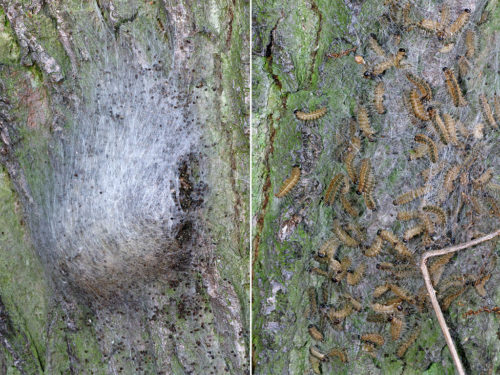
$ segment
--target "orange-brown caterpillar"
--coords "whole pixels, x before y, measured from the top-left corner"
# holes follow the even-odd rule
[[[339,273],[335,276],[332,279],[333,282],[341,282],[343,279],[347,274],[350,267],[352,263],[351,259],[349,257],[345,257],[341,260],[340,267],[341,265],[341,269]]]
[[[436,145],[433,140],[425,135],[421,134],[417,134],[416,136],[415,134],[414,140],[419,143],[424,144],[428,147],[429,155],[429,157],[432,163],[436,163],[438,159],[438,150]]]
[[[416,340],[420,334],[420,327],[416,327],[412,334],[410,336],[398,349],[396,353],[396,355],[400,358],[402,358],[405,354],[407,350],[411,347]]]
[[[332,273],[337,274],[341,272],[342,272],[342,268],[341,264],[338,260],[331,258],[329,258],[328,261],[329,268]]]
[[[349,294],[345,293],[344,296],[345,297],[349,300],[349,302],[356,311],[361,311],[362,309],[362,304]]]
[[[432,100],[432,91],[429,84],[423,79],[419,78],[415,76],[410,73],[407,73],[406,76],[409,81],[417,87],[417,88],[420,92],[420,100]]]
[[[344,363],[345,363],[348,361],[347,356],[343,350],[335,348],[332,348],[328,353],[328,357],[332,358],[335,357],[339,358],[340,361]]]
[[[406,192],[396,198],[393,202],[394,205],[401,205],[409,203],[414,200],[422,196],[426,193],[427,187],[428,186],[423,186],[407,192]]]
[[[376,205],[375,201],[371,193],[370,192],[366,192],[362,194],[367,208],[372,211],[376,211],[377,208]]]
[[[353,161],[355,157],[355,153],[353,151],[349,151],[346,156],[344,161],[346,169],[347,172],[349,177],[353,183],[357,183],[357,176],[354,165],[353,166]]]
[[[468,73],[471,66],[470,62],[464,57],[466,56],[461,56],[460,58],[459,56],[458,63],[459,73],[461,77],[463,77],[467,76]]]
[[[419,145],[417,148],[410,150],[410,154],[409,159],[410,161],[418,159],[423,157],[427,155],[429,151],[427,145],[423,144],[425,145]]]
[[[356,224],[351,222],[349,222],[346,227],[348,231],[350,231],[352,237],[358,240],[358,242],[365,241],[366,239],[366,233],[364,228],[362,228]]]
[[[468,59],[472,59],[474,57],[475,53],[475,34],[472,30],[468,30],[465,35],[466,54],[465,55]]]
[[[377,256],[380,252],[382,248],[383,243],[383,239],[379,236],[376,236],[373,241],[370,247],[366,248],[364,252],[364,255],[369,257],[373,257]]]
[[[324,107],[311,112],[308,112],[310,113],[300,111],[296,111],[295,114],[298,119],[302,121],[313,121],[318,119],[324,116],[327,112],[327,109],[328,108]]]
[[[308,290],[309,301],[310,309],[310,316],[314,316],[318,311],[317,298],[316,290],[314,287],[310,287]]]
[[[315,346],[311,346],[310,349],[310,354],[316,358],[321,361],[327,361],[327,356],[316,347]]]
[[[363,134],[370,141],[374,141],[373,136],[376,132],[371,128],[370,123],[369,117],[367,109],[363,106],[359,106],[358,109],[357,119],[359,128],[360,128]]]
[[[480,93],[479,98],[483,114],[487,121],[490,126],[495,129],[498,129],[498,126],[493,115],[491,108],[485,95]]]
[[[368,38],[368,43],[370,47],[376,54],[380,56],[385,57],[385,53],[381,46],[379,44],[376,38],[375,34],[372,33]]]
[[[419,216],[421,223],[423,226],[425,232],[429,235],[434,233],[435,232],[435,228],[434,224],[431,220],[428,214],[422,212]]]
[[[294,186],[296,185],[299,180],[301,171],[299,167],[293,167],[291,174],[289,178],[285,180],[279,191],[275,196],[278,198],[280,198],[284,196],[291,191]]]
[[[385,262],[381,262],[376,264],[376,268],[381,270],[388,271],[392,270],[394,269],[394,265],[393,263]]]
[[[429,114],[426,112],[417,92],[415,89],[412,89],[409,96],[410,100],[410,104],[413,111],[413,112],[417,118],[423,121],[429,121],[430,119]]]
[[[423,225],[417,225],[415,226],[410,228],[405,231],[403,235],[403,241],[407,242],[411,239],[423,233],[424,229]]]
[[[340,244],[337,238],[336,237],[332,237],[323,244],[318,252],[318,256],[324,258],[322,257],[326,257],[329,259],[333,259]]]
[[[438,31],[440,27],[440,22],[432,20],[427,19],[423,19],[419,21],[417,25],[421,28],[425,30],[430,32],[434,32],[434,33]]]
[[[407,221],[412,220],[417,218],[419,214],[418,211],[414,211],[414,210],[412,211],[399,211],[397,214],[397,220],[403,221]]]
[[[477,189],[484,186],[485,185],[492,179],[493,175],[493,169],[489,168],[489,169],[485,171],[482,175],[477,178],[478,179],[473,180],[473,183],[476,189]]]
[[[317,358],[310,354],[309,357],[309,361],[314,374],[319,375],[323,374],[322,373],[321,366],[321,361]]]
[[[399,339],[403,326],[403,320],[398,317],[394,316],[393,316],[390,322],[391,323],[390,332],[392,340],[395,341]]]
[[[324,336],[315,325],[311,324],[308,326],[308,330],[310,335],[314,340],[318,341],[322,341],[324,340]]]
[[[452,302],[456,300],[460,295],[464,293],[467,288],[465,287],[464,287],[453,293],[447,294],[443,299],[441,303],[441,307],[443,311],[444,311],[448,310]]]
[[[374,90],[374,104],[375,108],[379,114],[383,114],[386,112],[383,101],[384,99],[385,88],[384,84],[381,80],[376,86]]]
[[[314,267],[310,269],[311,274],[312,273],[314,273],[318,275],[323,276],[328,278],[329,277],[329,273],[328,272],[317,267]]]
[[[389,290],[389,286],[386,284],[378,286],[374,289],[373,296],[374,298],[378,298],[382,296],[384,294]]]
[[[452,98],[455,107],[464,106],[468,105],[463,96],[457,80],[452,70],[446,67],[445,67],[442,69],[445,75],[445,79],[447,87],[449,93]]]
[[[361,336],[361,340],[373,343],[379,346],[382,346],[385,342],[385,341],[382,335],[375,333],[369,333]]]
[[[444,123],[446,127],[447,132],[449,136],[450,142],[454,145],[458,145],[459,142],[457,136],[456,130],[455,121],[452,116],[446,113],[443,114]]]
[[[382,74],[387,70],[393,66],[400,67],[400,63],[402,60],[406,55],[406,50],[402,48],[400,48],[396,54],[397,55],[392,55],[390,56],[385,60],[374,66],[373,70],[371,74],[373,76],[378,76]]]
[[[429,273],[431,277],[433,285],[435,286],[438,284],[443,272],[445,267],[449,262],[453,256],[454,255],[453,253],[449,253],[437,258],[433,263],[429,265]]]
[[[474,283],[474,288],[475,286],[476,291],[481,297],[485,297],[486,295],[486,291],[484,287],[486,282],[491,278],[491,274],[487,274],[479,279]]]
[[[460,165],[454,165],[445,174],[443,187],[449,194],[453,189],[453,184],[456,179],[457,178],[460,171]]]
[[[403,300],[407,301],[410,303],[414,303],[414,298],[412,297],[411,296],[409,292],[395,284],[388,284],[389,287],[394,294],[399,297]]]
[[[404,258],[413,258],[413,255],[405,245],[400,241],[398,241],[393,247],[396,252],[397,256]]]
[[[349,304],[344,307],[344,308],[340,310],[336,310],[331,307],[329,307],[326,313],[327,316],[331,322],[335,324],[336,323],[338,324],[339,321],[344,319],[350,315],[352,315],[351,314],[353,310],[351,305]]]
[[[359,214],[355,207],[351,204],[345,194],[341,194],[340,197],[340,201],[345,211],[352,217],[357,217]]]
[[[342,173],[338,173],[331,180],[325,193],[325,202],[326,204],[333,203],[339,190],[343,180],[344,175]]]
[[[365,271],[366,266],[363,262],[354,272],[350,273],[348,271],[347,278],[347,283],[350,285],[357,285],[361,280]]]
[[[483,306],[483,307],[477,310],[470,310],[466,312],[463,314],[462,315],[463,318],[473,315],[477,315],[481,313],[481,312],[492,313],[500,314],[500,307],[496,307],[490,308],[486,306]]]
[[[446,219],[446,214],[442,208],[432,205],[427,205],[423,207],[423,211],[431,213],[433,213],[439,220],[440,225],[445,225],[447,220]]]
[[[371,164],[369,159],[367,158],[366,158],[361,161],[360,171],[359,172],[358,184],[357,193],[360,194],[366,190],[366,186],[371,170]]]
[[[350,247],[354,247],[358,246],[359,243],[346,232],[344,231],[340,225],[339,221],[337,220],[338,219],[334,220],[333,225],[334,232],[337,236],[345,245]]]
[[[381,237],[384,240],[388,242],[393,246],[399,242],[399,240],[393,232],[389,230],[385,230],[379,229],[377,233],[377,235]]]
[[[454,22],[445,29],[444,34],[445,38],[449,38],[451,37],[462,29],[469,19],[471,13],[470,9],[464,9],[457,18]]]
[[[366,181],[364,186],[363,193],[369,194],[372,192],[375,185],[375,178],[371,170],[370,171],[366,179]]]
[[[375,303],[371,305],[372,308],[375,312],[380,313],[386,314],[395,313],[397,310],[397,305],[393,304],[388,305],[378,304],[380,303]]]
[[[442,143],[446,145],[450,142],[450,137],[448,133],[448,131],[443,120],[439,114],[437,110],[431,109],[430,111],[430,115],[433,120],[432,123]]]

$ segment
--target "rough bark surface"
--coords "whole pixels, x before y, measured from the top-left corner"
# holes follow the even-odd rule
[[[391,229],[399,238],[412,224],[395,220],[397,212],[437,202],[444,176],[438,175],[423,198],[401,208],[393,205],[394,197],[423,184],[420,172],[433,164],[426,158],[409,161],[410,149],[415,148],[414,136],[418,133],[428,134],[438,144],[440,160],[450,165],[463,162],[464,149],[442,144],[432,126],[417,120],[403,100],[413,86],[405,76],[407,71],[428,80],[435,98],[429,104],[458,118],[472,134],[459,139],[473,148],[478,155],[469,177],[475,178],[488,168],[493,168],[494,181],[498,184],[498,130],[487,126],[477,96],[483,92],[492,104],[494,93],[499,91],[498,61],[500,8],[497,1],[352,1],[337,2],[317,1],[253,1],[253,168],[252,207],[254,231],[253,244],[253,366],[255,374],[312,374],[315,362],[325,374],[454,374],[453,363],[432,310],[426,302],[421,309],[403,302],[405,325],[399,340],[390,339],[388,321],[371,322],[366,319],[372,313],[373,289],[388,282],[396,283],[417,296],[424,283],[418,269],[418,261],[425,249],[419,236],[407,244],[417,260],[404,278],[396,279],[376,266],[379,262],[407,263],[396,258],[387,246],[376,259],[363,256],[363,247],[371,244],[379,229]],[[499,305],[497,246],[491,243],[456,254],[446,268],[441,279],[449,281],[459,275],[493,274],[486,284],[486,296],[481,296],[469,284],[445,313],[467,373],[490,374],[498,372],[499,328],[498,315],[485,313],[463,316],[467,310]],[[441,204],[448,216],[447,225],[436,232],[429,247],[433,249],[464,241],[497,228],[498,220],[479,193],[477,213],[465,199],[476,194],[466,182],[461,186],[457,180],[455,191]],[[353,133],[362,138],[361,151],[355,158],[356,167],[364,157],[370,159],[376,182],[373,194],[377,211],[369,211],[352,186],[347,197],[362,215],[350,218],[337,199],[332,206],[323,202],[327,186],[336,173],[347,173],[343,161]],[[352,271],[363,262],[367,268],[359,285],[336,284],[310,269],[314,267],[326,268],[313,257],[325,241],[335,235],[332,225],[335,218],[345,227],[348,223],[359,225],[366,237],[360,247],[341,246],[336,255],[338,260],[350,257]],[[470,20],[461,31],[446,41],[415,26],[421,19],[439,20],[443,3],[450,8],[449,23],[453,22],[464,8],[471,8]],[[372,32],[388,56],[406,48],[405,67],[388,69],[382,77],[365,78],[363,73],[385,59],[369,47],[368,38]],[[340,310],[347,303],[343,296],[347,292],[362,303],[362,309],[335,323],[312,309],[309,290],[315,295],[316,303]],[[453,67],[459,77],[459,85],[470,105],[456,109],[446,89],[442,67]],[[359,103],[367,107],[375,134],[373,143],[361,134],[355,120]],[[469,70],[459,73],[458,58],[465,55],[465,33],[468,29],[475,33],[475,53],[470,59]],[[312,345],[326,353],[333,348],[343,350],[349,361],[343,364],[335,355],[320,364],[309,359]],[[301,167],[301,176],[297,185],[283,199],[275,196],[295,164]],[[360,335],[373,332],[383,335],[386,343],[371,352],[364,350]],[[373,104],[373,90],[380,80],[385,84],[384,104],[388,112],[378,115]],[[297,110],[309,112],[323,107],[328,109],[326,116],[314,121],[302,122],[293,113]],[[414,327],[419,327],[420,334],[401,359],[395,353],[412,334]],[[315,324],[324,335],[324,341],[316,341],[308,332],[309,324]],[[483,134],[473,134],[481,121],[485,125]],[[495,198],[498,203],[498,192],[479,190]],[[367,67],[355,62],[355,55],[362,57]],[[355,128],[352,133],[350,125],[353,116]]]
[[[2,170],[0,176],[0,374],[238,374],[248,372],[248,189],[248,42],[248,2],[138,1],[0,1],[0,118]]]

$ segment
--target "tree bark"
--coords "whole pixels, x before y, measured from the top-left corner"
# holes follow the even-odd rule
[[[248,369],[248,203],[248,52],[249,45],[248,2],[136,1],[5,1],[0,1],[1,162],[4,167],[1,174],[0,300],[0,372],[10,374],[173,374],[246,373]]]
[[[441,4],[374,0],[334,2],[317,1],[253,2],[253,142],[253,163],[252,210],[254,227],[253,250],[253,347],[252,364],[255,374],[312,374],[315,361],[310,362],[310,348],[314,346],[325,353],[334,348],[345,351],[348,361],[343,364],[335,355],[319,365],[325,374],[429,374],[454,373],[454,366],[429,302],[421,310],[404,302],[404,328],[399,339],[391,340],[389,322],[373,323],[366,318],[372,313],[373,289],[388,282],[404,287],[415,296],[422,290],[423,280],[417,264],[425,249],[419,237],[409,241],[408,246],[416,260],[408,275],[398,279],[377,267],[377,263],[390,262],[398,266],[407,262],[397,258],[387,246],[376,259],[363,255],[364,247],[371,245],[379,229],[391,229],[399,238],[413,224],[396,220],[397,211],[417,209],[425,204],[435,204],[445,176],[441,173],[430,185],[428,194],[409,205],[395,207],[392,202],[398,195],[423,185],[421,172],[432,164],[427,157],[417,160],[408,160],[417,132],[431,136],[439,146],[440,161],[450,166],[464,161],[464,149],[442,145],[430,122],[417,121],[403,100],[414,87],[405,76],[407,71],[428,81],[435,96],[426,106],[435,106],[442,113],[450,113],[472,132],[484,123],[484,137],[461,137],[460,141],[476,150],[477,159],[470,173],[471,180],[491,166],[498,177],[497,130],[487,126],[476,97],[483,92],[492,104],[495,91],[499,92],[498,69],[498,17],[500,9],[497,2],[472,1],[466,4],[471,10],[469,22],[456,35],[442,42],[435,33],[423,31],[415,25],[422,19],[439,20]],[[459,253],[446,267],[441,280],[451,280],[459,275],[490,275],[484,298],[468,285],[445,313],[446,318],[467,373],[494,373],[500,365],[494,354],[499,348],[497,319],[491,314],[463,317],[463,313],[483,305],[494,306],[500,302],[497,285],[498,273],[494,253],[499,251],[496,242]],[[441,248],[452,243],[460,243],[495,229],[498,221],[485,204],[482,213],[475,213],[462,199],[476,194],[468,184],[459,188],[441,204],[448,216],[447,226],[438,228],[430,244],[431,249]],[[370,211],[352,184],[347,198],[361,214],[350,218],[337,198],[331,206],[323,200],[331,178],[338,173],[348,175],[343,162],[354,133],[363,140],[355,161],[356,169],[365,157],[370,160],[376,183],[373,194],[378,210]],[[336,255],[338,260],[351,258],[351,272],[364,262],[366,270],[359,285],[351,286],[344,281],[335,283],[310,270],[314,267],[324,267],[313,258],[325,241],[335,235],[332,226],[335,218],[346,228],[348,223],[360,227],[364,236],[359,247],[341,246]],[[345,304],[344,293],[348,293],[362,303],[362,309],[335,324],[319,312],[314,313],[310,293],[315,302],[340,311]],[[465,109],[455,109],[444,82],[443,67],[453,68],[459,78],[459,84],[469,104]],[[392,67],[379,77],[363,76],[378,63],[397,53],[399,48],[407,49],[401,68]],[[367,107],[375,134],[371,143],[360,131],[356,121],[358,104]],[[468,29],[475,33],[475,52],[469,60],[469,70],[460,74],[457,59],[465,54],[465,33]],[[301,169],[301,177],[297,185],[283,199],[274,196],[297,164]],[[360,336],[367,333],[382,333],[386,343],[371,353],[364,350]],[[379,81],[385,84],[384,105],[387,113],[378,114],[374,105],[374,88]],[[326,116],[303,123],[294,114],[295,110],[309,112],[327,107]],[[421,329],[418,338],[400,359],[396,353],[416,329]],[[450,9],[449,24],[455,21],[465,5],[458,2],[446,2]],[[372,32],[387,56],[382,58],[369,46],[368,39]],[[316,341],[307,331],[311,323],[324,334],[324,341]],[[482,189],[477,201],[484,199],[480,194],[496,194]],[[439,52],[449,42],[449,51]]]

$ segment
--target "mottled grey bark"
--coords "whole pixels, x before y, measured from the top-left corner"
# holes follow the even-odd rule
[[[5,169],[1,172],[0,303],[0,372],[11,374],[127,374],[244,373],[248,371],[248,191],[248,36],[248,2],[213,2],[127,1],[1,1],[0,71],[1,91],[1,160]]]

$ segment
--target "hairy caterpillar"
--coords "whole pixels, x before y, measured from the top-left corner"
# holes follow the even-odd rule
[[[382,270],[389,271],[395,268],[393,263],[385,262],[381,262],[376,264],[376,268]]]
[[[351,181],[355,184],[357,183],[357,176],[354,165],[353,166],[353,161],[355,157],[355,153],[353,151],[349,151],[346,156],[344,161],[346,170]]]
[[[468,73],[471,66],[470,67],[470,62],[464,57],[466,56],[461,56],[460,58],[459,56],[458,63],[459,73],[461,77],[463,77],[467,76]]]
[[[363,193],[368,194],[369,194],[372,192],[375,185],[375,178],[371,170],[370,171],[366,179],[366,182],[364,186],[364,190]]]
[[[391,323],[390,330],[391,337],[393,341],[395,341],[399,339],[403,326],[403,320],[396,316],[392,316],[390,322]]]
[[[444,36],[445,38],[449,38],[451,37],[462,29],[469,19],[471,11],[470,9],[464,9],[453,23],[446,28],[444,32]]]
[[[351,204],[345,194],[341,194],[340,197],[340,201],[345,211],[352,217],[357,217],[359,214],[355,207]]]
[[[361,336],[361,340],[373,343],[379,346],[382,346],[385,342],[385,341],[382,335],[375,333],[369,333]]]
[[[358,184],[357,193],[360,194],[365,191],[368,178],[369,178],[371,168],[371,164],[370,159],[366,158],[361,161],[360,171],[359,172]]]
[[[423,79],[419,78],[415,76],[410,73],[407,73],[406,76],[409,81],[417,87],[417,88],[420,92],[420,100],[432,100],[432,91],[429,84]]]
[[[279,191],[275,196],[278,198],[280,198],[284,196],[291,191],[294,186],[296,185],[299,180],[301,171],[299,167],[293,167],[291,174],[289,178],[285,180]]]
[[[376,205],[375,201],[371,193],[370,192],[366,192],[362,194],[367,208],[372,211],[376,211],[377,208]]]
[[[327,260],[329,261],[328,262],[329,268],[332,273],[337,274],[341,272],[342,272],[342,268],[341,264],[338,260],[331,258]]]
[[[449,253],[437,258],[433,263],[429,265],[429,273],[431,277],[433,285],[435,286],[438,284],[443,272],[445,267],[449,262],[454,255],[453,253]]]
[[[441,225],[445,225],[447,220],[446,219],[446,214],[442,208],[432,205],[427,205],[422,208],[422,210],[426,212],[433,213],[439,220],[439,224]]]
[[[417,134],[416,136],[415,134],[414,140],[419,143],[427,145],[429,153],[429,157],[432,163],[436,163],[438,159],[438,150],[436,145],[433,140],[425,135],[421,134]]]
[[[384,84],[381,80],[376,86],[374,90],[374,104],[375,108],[379,114],[383,114],[386,112],[383,101],[384,99],[385,88]]]
[[[410,293],[404,289],[395,284],[388,284],[388,286],[393,293],[397,296],[401,298],[401,299],[413,304],[414,302],[414,298],[410,296]]]
[[[439,30],[441,25],[440,22],[433,20],[425,19],[421,19],[418,23],[417,25],[422,29],[427,31],[435,33]]]
[[[486,291],[484,287],[487,281],[491,278],[491,274],[487,274],[489,275],[486,275],[477,280],[474,284],[476,291],[481,297],[485,297],[486,295]]]
[[[389,286],[386,284],[378,286],[374,289],[373,296],[374,298],[378,298],[385,294],[389,289]]]
[[[445,75],[445,79],[447,87],[449,93],[452,98],[455,107],[464,106],[468,105],[463,96],[457,80],[452,70],[446,67],[445,67],[442,69]]]
[[[468,59],[472,59],[474,57],[475,53],[475,34],[472,30],[468,30],[465,35],[465,39],[466,51],[465,55]]]
[[[477,178],[478,179],[473,180],[473,183],[476,189],[483,187],[485,185],[492,179],[493,175],[493,169],[489,168],[489,169],[485,171],[482,175]]]
[[[328,272],[317,267],[314,267],[310,269],[311,274],[312,273],[314,273],[318,275],[323,276],[328,278],[329,277],[329,273]]]
[[[367,109],[363,106],[360,105],[358,108],[358,112],[357,117],[358,125],[361,130],[363,134],[370,142],[374,141],[373,136],[376,132],[371,128],[370,123],[369,117]]]
[[[457,178],[461,168],[460,165],[454,165],[445,174],[443,187],[446,192],[450,193],[453,189],[453,184],[456,179]]]
[[[335,348],[332,348],[328,353],[328,357],[332,358],[333,357],[338,357],[341,362],[345,363],[348,361],[347,356],[343,350]]]
[[[404,221],[409,221],[417,218],[419,213],[418,212],[418,211],[413,210],[415,211],[399,211],[397,214],[397,220]]]
[[[398,241],[393,247],[397,254],[399,256],[403,258],[413,258],[413,255],[405,245],[400,241]]]
[[[381,46],[379,44],[376,38],[375,34],[372,33],[368,38],[368,43],[370,47],[376,54],[380,56],[385,57],[385,53]]]
[[[413,227],[406,230],[403,235],[403,241],[407,242],[411,239],[423,233],[424,229],[423,225],[417,225]]]
[[[411,161],[419,159],[427,155],[429,151],[427,145],[423,144],[424,145],[419,145],[417,148],[410,150],[409,160]]]
[[[394,246],[395,244],[399,242],[399,239],[395,236],[393,232],[389,230],[384,230],[380,229],[377,231],[377,235],[381,237],[384,240],[390,243]]]
[[[371,305],[371,306],[374,311],[378,313],[387,314],[395,313],[397,310],[397,305],[391,304],[392,305],[387,305],[376,303],[375,303]]]
[[[498,129],[498,126],[493,115],[491,108],[485,95],[480,93],[479,98],[483,114],[488,123],[492,128],[497,129]]]
[[[351,259],[349,257],[345,257],[341,260],[340,264],[341,268],[340,273],[339,273],[333,278],[332,279],[333,282],[341,282],[343,279],[347,274],[350,267],[352,263]]]
[[[396,198],[393,202],[394,205],[401,205],[409,203],[414,200],[422,196],[426,193],[427,187],[428,186],[423,186],[407,192],[406,192]]]
[[[310,316],[313,316],[318,312],[317,299],[316,289],[313,287],[312,287],[308,288],[309,303],[310,307]]]
[[[327,360],[327,356],[316,347],[315,346],[311,346],[310,349],[310,354],[314,357],[321,361],[325,361]]]
[[[325,202],[326,204],[333,203],[340,188],[344,176],[342,173],[338,173],[331,180],[325,193]]]
[[[354,247],[358,246],[359,243],[346,232],[341,227],[338,219],[334,220],[333,225],[334,232],[337,236],[345,245],[350,247]]]
[[[434,233],[435,232],[435,228],[434,224],[430,219],[429,215],[427,214],[422,212],[419,216],[421,222],[426,233],[426,234],[430,235]]]
[[[295,114],[298,119],[302,121],[313,121],[318,119],[322,117],[327,113],[327,109],[326,107],[322,107],[322,108],[316,110],[308,113],[306,112],[299,111],[295,111]]]
[[[318,329],[315,325],[311,324],[308,326],[308,330],[310,335],[314,340],[318,341],[322,341],[324,340],[324,336]]]
[[[370,247],[367,247],[364,252],[364,255],[369,257],[373,257],[377,256],[380,252],[382,248],[383,243],[383,239],[379,236],[377,235],[374,239]]]
[[[349,294],[346,293],[344,296],[345,297],[349,300],[349,302],[353,308],[357,311],[361,311],[362,309],[362,304]]]
[[[340,310],[336,310],[331,307],[328,307],[327,310],[326,314],[329,319],[332,323],[337,324],[342,320],[349,316],[352,312],[353,310],[351,305],[349,304],[344,307],[344,308]]]
[[[321,361],[317,358],[311,354],[309,356],[309,361],[314,374],[319,375],[323,374],[322,373],[321,366]]]
[[[364,228],[360,228],[357,224],[350,222],[346,225],[347,230],[351,232],[351,236],[360,242],[366,240],[366,233]]]
[[[433,121],[432,122],[434,128],[442,143],[446,145],[450,142],[450,138],[447,129],[443,120],[439,114],[437,110],[431,109],[430,111],[430,115]]]
[[[321,257],[326,257],[329,259],[333,259],[340,244],[337,238],[336,237],[332,237],[323,244],[318,252],[318,256]]]
[[[459,142],[457,136],[456,130],[455,121],[452,116],[444,112],[443,116],[444,122],[449,138],[450,142],[454,145],[458,145]]]
[[[398,349],[396,353],[396,355],[400,358],[402,358],[405,354],[407,350],[411,347],[416,340],[420,334],[420,327],[416,327],[412,333],[409,337]]]
[[[373,70],[371,74],[373,76],[378,76],[384,73],[385,71],[394,66],[396,67],[400,67],[400,63],[402,60],[406,55],[406,51],[404,48],[400,48],[396,54],[397,55],[392,55],[385,60],[374,66]]]
[[[363,263],[358,266],[354,272],[350,273],[348,271],[347,278],[347,282],[348,284],[353,286],[358,284],[361,280],[365,271],[366,267],[367,266]]]
[[[430,119],[429,114],[425,111],[422,103],[416,90],[412,89],[409,96],[410,100],[410,104],[413,111],[413,112],[417,118],[423,121],[429,121]]]
[[[447,310],[448,310],[452,302],[456,300],[460,295],[464,293],[467,288],[465,286],[457,291],[449,294],[444,297],[441,303],[442,310],[446,311]]]
[[[439,51],[439,52],[444,53],[449,53],[454,48],[455,44],[456,43],[448,43],[450,44],[445,44]]]

